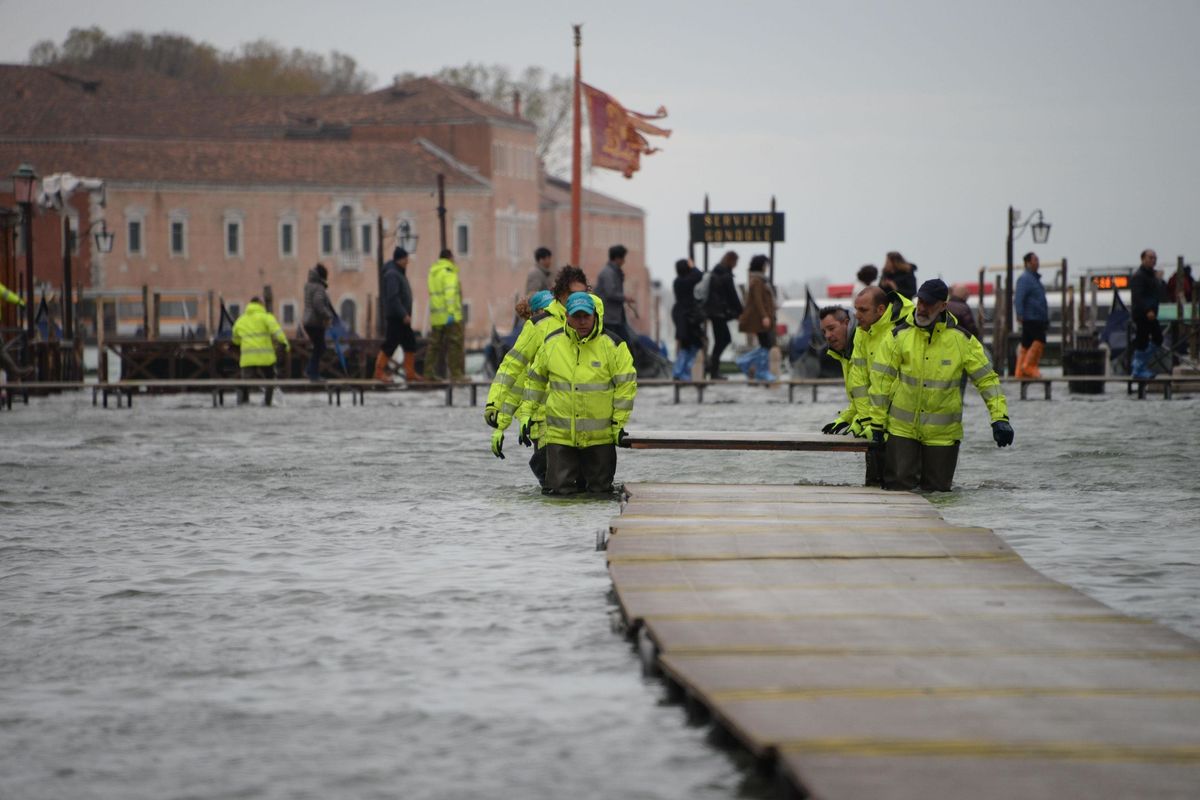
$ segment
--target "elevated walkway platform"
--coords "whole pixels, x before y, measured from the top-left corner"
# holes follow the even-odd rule
[[[920,495],[854,487],[629,483],[621,514],[611,521],[605,549],[625,631],[637,640],[648,669],[661,673],[675,697],[731,735],[793,796],[825,798],[973,798],[1191,798],[1200,784],[1200,643],[1159,625],[1126,616],[1036,572],[989,529],[951,525]]]

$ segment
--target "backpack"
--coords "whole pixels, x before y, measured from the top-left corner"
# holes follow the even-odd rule
[[[693,291],[694,298],[701,308],[706,306],[709,295],[712,270],[705,272],[701,280],[694,286]]]

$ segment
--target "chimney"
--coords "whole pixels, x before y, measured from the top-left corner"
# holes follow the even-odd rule
[[[520,118],[521,116],[521,97],[519,91],[514,90],[513,95],[513,116]]]

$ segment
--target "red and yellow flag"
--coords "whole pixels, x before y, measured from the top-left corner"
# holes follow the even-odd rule
[[[640,167],[640,156],[657,152],[642,134],[669,137],[672,132],[654,125],[648,121],[666,118],[668,112],[661,105],[655,115],[647,115],[627,110],[612,97],[601,91],[581,82],[582,87],[586,95],[592,142],[592,166],[621,171],[629,179]]]

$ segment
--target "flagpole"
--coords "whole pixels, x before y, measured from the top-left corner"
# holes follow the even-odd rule
[[[580,53],[582,24],[574,25],[575,63],[575,71],[573,101],[573,133],[571,199],[571,264],[580,268],[581,238],[581,182],[582,178],[581,129],[581,68]]]

